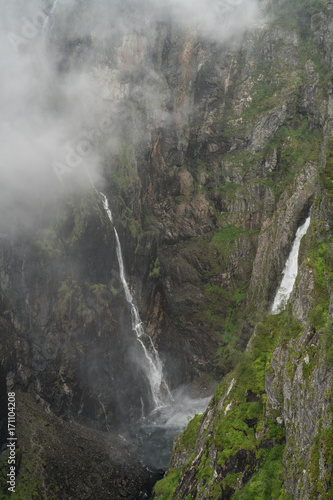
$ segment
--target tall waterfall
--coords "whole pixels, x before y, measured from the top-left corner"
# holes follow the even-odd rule
[[[305,235],[310,224],[310,215],[306,220],[303,225],[298,228],[296,234],[294,242],[290,253],[285,265],[283,272],[283,278],[279,288],[278,289],[272,306],[271,313],[276,314],[283,310],[289,298],[291,293],[297,276],[298,268],[298,257],[301,239]]]
[[[152,397],[155,407],[161,406],[167,400],[173,400],[167,384],[163,377],[163,371],[161,362],[158,353],[150,336],[144,330],[140,316],[132,295],[126,281],[121,246],[118,234],[116,228],[113,226],[115,235],[116,241],[116,252],[119,266],[120,278],[125,294],[126,299],[129,305],[131,310],[132,328],[141,347],[143,352],[143,362],[141,366],[147,377],[149,382]],[[100,192],[103,200],[103,205],[112,225],[113,221],[112,214],[108,204],[108,200],[104,194]]]

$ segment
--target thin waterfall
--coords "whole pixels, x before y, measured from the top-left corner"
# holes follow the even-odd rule
[[[131,309],[132,328],[141,347],[144,355],[142,368],[148,379],[153,400],[155,407],[161,406],[166,400],[173,400],[168,386],[166,382],[163,378],[163,373],[162,364],[152,339],[144,330],[140,316],[132,295],[129,289],[125,276],[121,245],[116,228],[113,225],[116,241],[116,251],[119,267],[120,278],[125,294],[126,299]],[[100,192],[103,202],[103,206],[113,226],[112,214],[108,204],[108,200],[104,194]]]
[[[292,291],[297,276],[298,268],[298,257],[301,239],[306,233],[310,224],[310,215],[303,224],[297,230],[294,242],[290,253],[285,265],[283,272],[283,278],[279,288],[278,289],[272,306],[271,313],[276,314],[284,309]]]

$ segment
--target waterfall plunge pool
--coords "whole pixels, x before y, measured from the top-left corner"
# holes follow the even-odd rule
[[[174,399],[173,403],[158,407],[145,417],[130,425],[127,431],[131,440],[136,443],[142,463],[149,467],[166,470],[169,466],[169,462],[172,452],[173,442],[174,438],[184,431],[188,423],[195,415],[204,413],[209,403],[211,396],[203,398],[197,398],[193,399],[186,395],[183,388],[173,391],[172,395]]]

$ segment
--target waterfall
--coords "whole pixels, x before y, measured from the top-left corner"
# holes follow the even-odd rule
[[[144,330],[140,315],[126,281],[121,246],[118,234],[116,229],[113,225],[116,241],[116,251],[119,267],[120,278],[125,294],[126,299],[129,305],[131,310],[132,328],[136,335],[136,339],[140,345],[143,352],[143,362],[141,366],[147,377],[149,382],[152,397],[155,407],[161,406],[167,400],[173,400],[167,384],[163,377],[162,365],[159,356],[152,339]],[[109,208],[108,201],[105,195],[100,192],[103,200],[103,206],[113,226],[112,212]]]
[[[276,314],[283,310],[289,298],[293,288],[296,278],[298,270],[298,257],[301,239],[305,235],[310,224],[310,215],[306,220],[303,225],[298,228],[296,234],[294,242],[290,253],[285,265],[283,272],[283,278],[279,288],[278,289],[272,306],[271,313]]]
[[[53,23],[51,27],[49,27],[50,21],[50,20],[53,16],[56,10],[57,6],[59,0],[55,0],[53,4],[49,14],[44,23],[42,29],[42,33],[43,37],[46,33],[46,32],[51,30],[53,26]]]

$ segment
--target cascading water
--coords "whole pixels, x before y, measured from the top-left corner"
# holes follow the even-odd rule
[[[283,310],[289,298],[291,293],[297,276],[298,268],[298,257],[301,239],[305,235],[310,224],[310,215],[303,224],[297,230],[294,242],[289,256],[286,262],[285,267],[283,271],[283,278],[279,288],[278,289],[272,306],[271,313],[276,314]]]
[[[137,340],[141,346],[144,356],[144,361],[141,366],[148,379],[151,391],[154,407],[158,407],[173,399],[172,398],[170,391],[166,382],[163,377],[163,371],[161,362],[157,351],[151,338],[144,330],[140,316],[132,295],[126,281],[121,246],[118,234],[116,228],[113,225],[116,240],[116,251],[119,267],[120,277],[127,301],[130,306],[132,321],[132,328],[136,335]],[[112,210],[109,209],[108,201],[105,195],[100,192],[103,202],[103,206],[113,226]]]
[[[179,388],[171,394],[167,384],[163,378],[162,365],[158,353],[150,336],[145,332],[136,306],[126,281],[121,246],[117,231],[113,224],[112,214],[106,196],[102,193],[95,190],[102,198],[104,208],[113,227],[116,240],[116,250],[120,274],[120,278],[124,291],[126,299],[131,309],[132,328],[144,354],[141,366],[148,379],[155,409],[146,416],[143,399],[141,397],[142,415],[140,420],[123,429],[137,443],[143,463],[158,468],[166,469],[172,452],[173,439],[183,431],[189,419],[197,413],[204,413],[211,397],[193,399],[187,396],[186,388]]]

